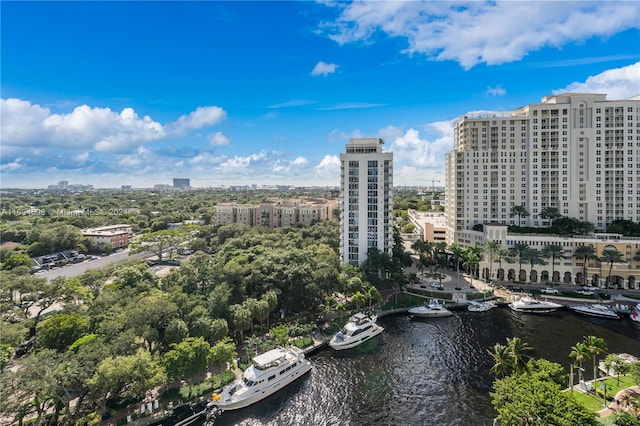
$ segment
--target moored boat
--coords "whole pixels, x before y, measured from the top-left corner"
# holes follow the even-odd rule
[[[526,296],[514,301],[508,305],[511,309],[518,312],[537,313],[551,313],[563,307],[561,304],[549,301],[543,300],[538,300],[530,297]]]
[[[218,408],[222,410],[233,410],[249,406],[275,393],[311,370],[311,365],[301,349],[295,347],[274,349],[254,357],[252,365],[246,369],[240,379],[225,387],[221,393],[214,393],[209,406]]]
[[[468,311],[473,312],[485,312],[497,306],[495,304],[490,302],[491,301],[470,301],[468,307],[467,306]]]
[[[636,322],[640,322],[640,303],[638,304],[637,304],[631,312],[629,317],[630,317],[631,320]]]
[[[427,305],[423,305],[414,307],[408,309],[408,313],[416,317],[422,318],[441,317],[446,317],[454,314],[441,304],[435,299],[431,299]]]
[[[376,323],[377,316],[361,313],[356,313],[350,317],[346,325],[330,339],[329,344],[334,350],[343,350],[352,348],[382,333],[385,329]]]
[[[615,311],[612,307],[600,304],[594,304],[590,305],[573,305],[568,307],[575,312],[586,315],[603,318],[616,319],[620,319],[620,317]]]

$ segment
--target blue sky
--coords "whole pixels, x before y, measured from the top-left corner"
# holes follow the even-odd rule
[[[434,178],[444,184],[444,155],[453,149],[451,122],[468,111],[504,111],[540,101],[543,96],[567,91],[608,93],[611,100],[640,95],[640,3],[633,1],[473,2],[338,2],[328,1],[310,2],[10,2],[0,3],[1,28],[0,95],[0,186],[5,187],[45,187],[60,180],[103,187],[170,185],[173,177],[188,177],[195,187],[247,184],[338,185],[340,180],[339,157],[350,137],[382,137],[387,150],[394,152],[394,185],[431,185]]]

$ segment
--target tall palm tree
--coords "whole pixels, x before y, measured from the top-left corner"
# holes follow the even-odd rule
[[[597,369],[596,371],[597,356],[604,353],[608,350],[604,339],[596,336],[591,335],[583,337],[583,342],[587,347],[591,355],[593,362],[593,373],[594,387],[597,380]]]
[[[517,281],[521,280],[520,279],[520,275],[522,270],[522,266],[525,260],[525,255],[526,251],[531,247],[526,243],[522,242],[519,242],[514,245],[513,250],[514,255],[518,257],[519,261],[519,269],[517,275]]]
[[[527,364],[531,356],[527,354],[532,350],[531,346],[524,342],[518,337],[514,337],[512,338],[507,338],[507,345],[512,356],[514,369],[516,373],[528,372],[528,368]]]
[[[513,370],[513,359],[509,346],[497,343],[494,346],[493,351],[488,350],[489,355],[493,358],[494,364],[491,369],[491,372],[499,376],[505,377],[511,374]]]
[[[529,276],[531,277],[533,269],[536,265],[545,265],[546,263],[543,258],[542,254],[539,250],[532,248],[527,248],[523,254],[524,258],[530,266],[530,272]]]
[[[507,249],[503,247],[501,247],[496,251],[495,255],[495,259],[498,261],[499,265],[499,270],[502,270],[502,261],[507,261],[505,262],[511,263],[512,262],[511,257],[511,252]],[[499,273],[498,271],[497,276],[499,279]],[[503,281],[504,279],[504,271],[503,273]]]
[[[529,216],[530,214],[524,205],[514,205],[511,210],[510,217],[518,216],[518,226],[521,226],[521,218]]]
[[[475,271],[479,264],[480,260],[479,255],[472,251],[465,254],[465,259],[463,265],[468,269],[471,279],[471,285],[473,285],[473,279]]]
[[[554,220],[562,217],[557,207],[547,207],[542,209],[539,215],[542,219],[549,219],[549,227],[552,227],[553,223]]]
[[[489,241],[484,244],[483,251],[488,258],[490,270],[488,279],[491,281],[493,277],[492,271],[493,261],[496,254],[499,248],[501,247],[499,243],[495,241]]]
[[[624,254],[619,251],[615,249],[604,249],[600,258],[601,262],[609,264],[609,269],[607,281],[607,286],[611,285],[611,277],[613,265],[615,263],[624,263]]]
[[[583,285],[586,286],[587,281],[587,264],[588,260],[597,258],[597,253],[595,248],[591,245],[584,245],[577,248],[575,252],[574,256],[583,260]]]
[[[553,284],[555,272],[555,259],[561,260],[566,258],[564,254],[564,249],[561,245],[557,244],[548,244],[543,248],[542,252],[542,256],[546,258],[551,258],[552,268],[551,281]]]
[[[584,342],[579,342],[571,348],[571,351],[569,355],[570,358],[575,358],[574,366],[577,363],[579,367],[579,381],[583,381],[583,362],[588,359],[590,359],[590,354],[589,350],[587,346]]]
[[[460,263],[463,258],[464,254],[464,250],[456,243],[454,243],[450,245],[449,249],[453,256],[453,258],[455,263],[458,282],[457,288],[458,287],[460,287],[459,282],[459,271]]]

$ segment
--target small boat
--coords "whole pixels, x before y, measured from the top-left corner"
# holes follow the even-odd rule
[[[534,299],[530,297],[525,296],[513,302],[508,305],[511,309],[517,312],[538,313],[550,313],[554,312],[562,307],[563,305],[554,302]]]
[[[453,316],[453,313],[447,309],[435,299],[429,301],[428,305],[424,305],[415,307],[408,309],[408,313],[416,317],[422,318],[441,317]]]
[[[353,348],[366,341],[382,333],[384,328],[376,324],[377,316],[360,313],[356,313],[350,317],[346,325],[330,339],[329,344],[334,350],[343,350]]]
[[[631,312],[629,317],[630,317],[631,320],[636,322],[640,322],[640,303],[638,304],[637,304]]]
[[[304,375],[311,370],[311,363],[306,359],[303,351],[295,347],[289,348],[277,348],[254,357],[252,365],[245,370],[241,378],[224,388],[222,392],[213,394],[209,407],[216,407],[222,411],[239,409],[255,403],[273,394]]]
[[[485,312],[497,306],[495,304],[488,301],[470,301],[468,307],[468,311],[471,312]]]
[[[613,319],[620,319],[620,317],[615,311],[612,307],[600,304],[594,304],[590,305],[575,305],[569,306],[570,309],[578,313],[597,317]]]

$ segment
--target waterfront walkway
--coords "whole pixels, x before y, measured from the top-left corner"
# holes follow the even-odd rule
[[[640,396],[640,386],[634,386],[629,388],[623,389],[616,394],[613,401],[607,405],[607,407],[602,409],[598,413],[600,417],[604,417],[608,416],[612,414],[616,411],[621,409],[624,410],[628,408],[623,401],[624,401],[626,394],[634,398]]]

